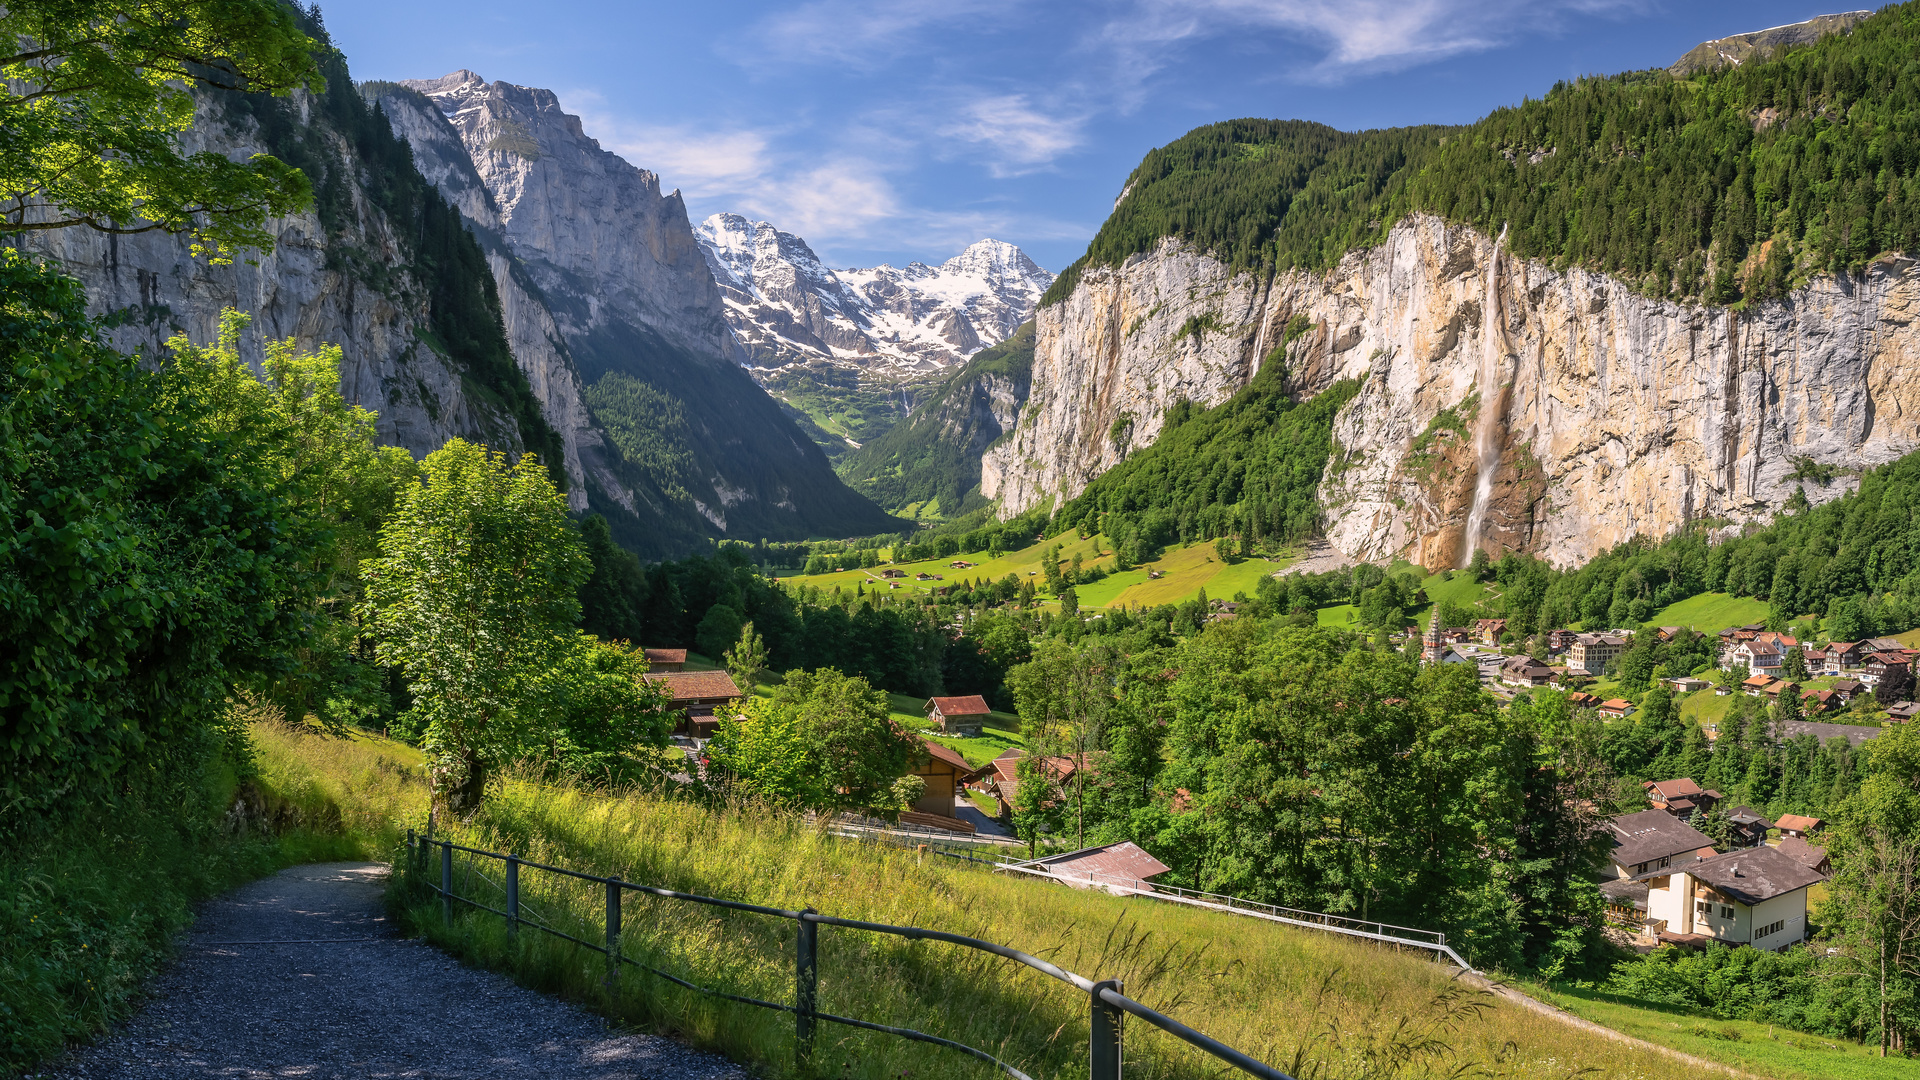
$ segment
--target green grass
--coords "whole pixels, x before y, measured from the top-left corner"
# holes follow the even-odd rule
[[[1762,601],[1720,593],[1705,593],[1672,604],[1654,613],[1648,621],[1657,626],[1682,626],[1704,633],[1714,633],[1728,627],[1766,621],[1769,613],[1768,605]]]
[[[1110,572],[1103,580],[1075,587],[1075,594],[1081,608],[1157,606],[1191,599],[1204,589],[1210,599],[1229,599],[1237,593],[1254,594],[1261,578],[1282,570],[1288,559],[1272,562],[1257,557],[1222,563],[1211,541],[1169,548],[1160,558],[1128,572]],[[858,586],[891,594],[922,594],[964,582],[999,580],[1010,572],[1023,581],[1031,579],[1037,589],[1045,588],[1040,556],[1049,545],[1060,543],[1063,564],[1080,554],[1085,568],[1113,566],[1113,556],[1104,536],[1081,539],[1066,535],[991,559],[985,551],[892,566],[908,574],[907,580],[889,581],[880,577],[883,566],[862,570],[851,569],[816,575],[794,575],[783,579],[787,584],[848,589]],[[972,568],[957,571],[948,565],[956,559],[976,563]],[[914,581],[913,576],[924,572],[942,576],[940,581]],[[1163,574],[1159,579],[1149,579],[1148,568]],[[1043,603],[1053,606],[1050,594],[1042,592]]]
[[[889,693],[891,707],[890,716],[942,745],[957,751],[973,766],[983,765],[1010,748],[1027,749],[1026,740],[1019,734],[1020,720],[1012,713],[992,712],[990,723],[978,738],[964,738],[935,735],[923,711],[924,699]]]
[[[796,817],[745,808],[717,811],[637,792],[612,795],[510,784],[452,838],[474,846],[689,892],[792,909],[807,906],[841,917],[954,931],[1034,952],[1085,976],[1123,978],[1128,994],[1243,1050],[1304,1073],[1321,1057],[1330,1076],[1353,1073],[1363,1055],[1432,1034],[1439,1044],[1383,1077],[1443,1075],[1485,1067],[1504,1075],[1628,1080],[1671,1072],[1673,1064],[1516,1007],[1485,999],[1486,1011],[1446,1014],[1446,995],[1460,992],[1444,966],[1352,940],[1248,919],[1012,878],[911,850],[840,841]],[[819,936],[821,1007],[830,1012],[928,1032],[984,1048],[1036,1077],[1085,1073],[1086,997],[1031,970],[953,946],[826,927]],[[401,881],[395,895],[410,926],[471,963],[508,972],[527,985],[576,999],[636,1029],[668,1031],[698,1046],[722,1052],[769,1077],[794,1075],[791,1016],[698,995],[629,967],[617,996],[604,989],[600,954],[533,932],[509,940],[497,916],[465,910],[447,925],[430,897]],[[765,1000],[788,1001],[792,995],[793,930],[786,921],[628,894],[623,953],[698,984]],[[857,1080],[929,1075],[969,1078],[996,1076],[994,1069],[959,1054],[878,1034],[825,1024],[814,1058],[818,1072]],[[529,911],[590,941],[600,937],[601,886],[523,871],[521,900]],[[1144,1024],[1129,1025],[1126,1054],[1138,1075],[1174,1079],[1222,1076],[1220,1064]],[[457,882],[482,902],[498,903],[491,885],[458,869]]]
[[[1604,993],[1561,988],[1551,991],[1529,984],[1522,989],[1591,1021],[1655,1043],[1776,1080],[1892,1080],[1920,1077],[1920,1059],[1893,1057],[1882,1060],[1871,1047],[1743,1020],[1722,1020],[1692,1010],[1625,1000]]]
[[[1678,700],[1679,716],[1682,723],[1697,721],[1704,726],[1720,723],[1727,716],[1739,691],[1724,696],[1717,694],[1711,689],[1689,692]]]

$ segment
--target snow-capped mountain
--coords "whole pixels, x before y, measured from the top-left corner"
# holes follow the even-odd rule
[[[892,370],[904,375],[942,370],[1005,338],[1030,317],[1053,277],[1012,244],[985,238],[936,268],[916,261],[904,267],[834,270],[825,265],[802,238],[733,213],[712,214],[694,229],[724,298],[728,319],[756,368],[768,369],[821,361]]]

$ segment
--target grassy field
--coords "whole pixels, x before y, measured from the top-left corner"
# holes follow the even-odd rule
[[[1181,547],[1170,547],[1160,558],[1137,569],[1110,574],[1101,581],[1075,587],[1080,607],[1149,606],[1186,601],[1203,589],[1213,599],[1229,599],[1238,592],[1253,595],[1261,578],[1283,569],[1287,560],[1271,562],[1256,557],[1223,564],[1211,543],[1197,543]],[[1114,559],[1104,537],[1078,538],[1068,535],[991,559],[986,552],[964,553],[941,559],[895,565],[909,575],[905,581],[881,579],[879,567],[863,570],[849,569],[820,575],[793,575],[781,580],[790,584],[849,589],[859,585],[871,590],[924,593],[963,582],[998,580],[1011,573],[1023,581],[1031,578],[1037,589],[1042,588],[1041,555],[1047,547],[1059,542],[1063,564],[1079,554],[1085,567],[1112,567]],[[916,581],[912,578],[920,572],[941,575],[938,581]],[[969,569],[955,569],[948,565],[958,560],[977,564]],[[1157,579],[1149,579],[1148,568],[1164,575]],[[1044,602],[1051,606],[1051,597],[1043,593]]]
[[[945,929],[1025,949],[1087,976],[1123,978],[1129,995],[1298,1075],[1417,1077],[1462,1074],[1636,1079],[1671,1071],[1671,1064],[1458,986],[1442,966],[1347,939],[1234,917],[1009,878],[914,851],[839,841],[797,819],[755,811],[715,812],[638,793],[615,796],[512,785],[455,836],[463,843],[690,892],[893,924]],[[822,1010],[925,1031],[983,1048],[1037,1077],[1085,1073],[1085,996],[1032,971],[957,947],[826,927],[819,936]],[[508,971],[527,984],[574,998],[637,1028],[666,1031],[751,1064],[763,1076],[794,1076],[791,1017],[700,995],[628,968],[617,996],[604,989],[600,955],[538,933],[508,939],[497,916],[466,912],[448,926],[429,897],[401,890],[411,925],[472,963]],[[764,1000],[785,1001],[792,995],[793,929],[785,921],[628,895],[624,955],[703,985]],[[849,1078],[998,1075],[991,1068],[954,1052],[824,1024],[815,1070]],[[521,886],[525,910],[591,941],[599,936],[600,886],[523,871]],[[1128,1027],[1127,1057],[1134,1075],[1170,1078],[1222,1076],[1220,1065],[1137,1021]],[[498,903],[486,881],[461,869],[457,880],[480,901]]]
[[[1765,621],[1769,612],[1768,605],[1762,601],[1719,593],[1705,593],[1683,600],[1659,610],[1648,619],[1655,626],[1683,626],[1704,633],[1714,633],[1727,627]]]
[[[1872,1048],[1844,1040],[1834,1040],[1743,1020],[1723,1020],[1687,1009],[1627,1001],[1600,992],[1571,990],[1550,991],[1529,983],[1520,989],[1591,1021],[1655,1043],[1776,1080],[1920,1080],[1920,1059],[1877,1057]]]
[[[1019,732],[1020,720],[1011,713],[993,712],[991,725],[984,727],[980,738],[960,738],[934,734],[923,710],[925,700],[897,694],[888,694],[892,708],[890,715],[907,726],[925,734],[934,741],[957,751],[971,764],[978,766],[990,761],[1009,748],[1025,749],[1027,744]]]

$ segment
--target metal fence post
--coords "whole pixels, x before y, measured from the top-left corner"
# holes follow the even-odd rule
[[[801,912],[797,925],[795,1004],[796,1026],[796,1060],[803,1065],[810,1057],[814,1032],[817,1003],[817,942],[818,924],[807,917],[817,913],[810,906]]]
[[[452,917],[452,873],[453,851],[450,843],[441,841],[441,893],[443,913],[443,920],[450,925]]]
[[[1090,1080],[1120,1080],[1122,1073],[1123,1051],[1123,1012],[1107,1004],[1100,996],[1102,989],[1110,989],[1117,993],[1123,993],[1122,981],[1109,979],[1095,983],[1091,990],[1090,1061]]]
[[[517,855],[509,854],[505,857],[505,879],[507,928],[510,936],[517,939],[519,924],[519,861]]]
[[[621,902],[622,888],[616,880],[608,879],[606,883],[606,986],[609,993],[616,993],[618,988],[622,925]]]

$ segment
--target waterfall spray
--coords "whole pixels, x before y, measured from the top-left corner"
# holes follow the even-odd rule
[[[1470,563],[1472,554],[1480,545],[1500,449],[1499,427],[1504,408],[1502,380],[1506,352],[1503,320],[1501,316],[1498,283],[1500,251],[1508,230],[1504,225],[1491,254],[1482,309],[1483,345],[1478,374],[1480,408],[1474,439],[1478,471],[1473,500],[1467,523],[1460,563],[1463,568]]]

